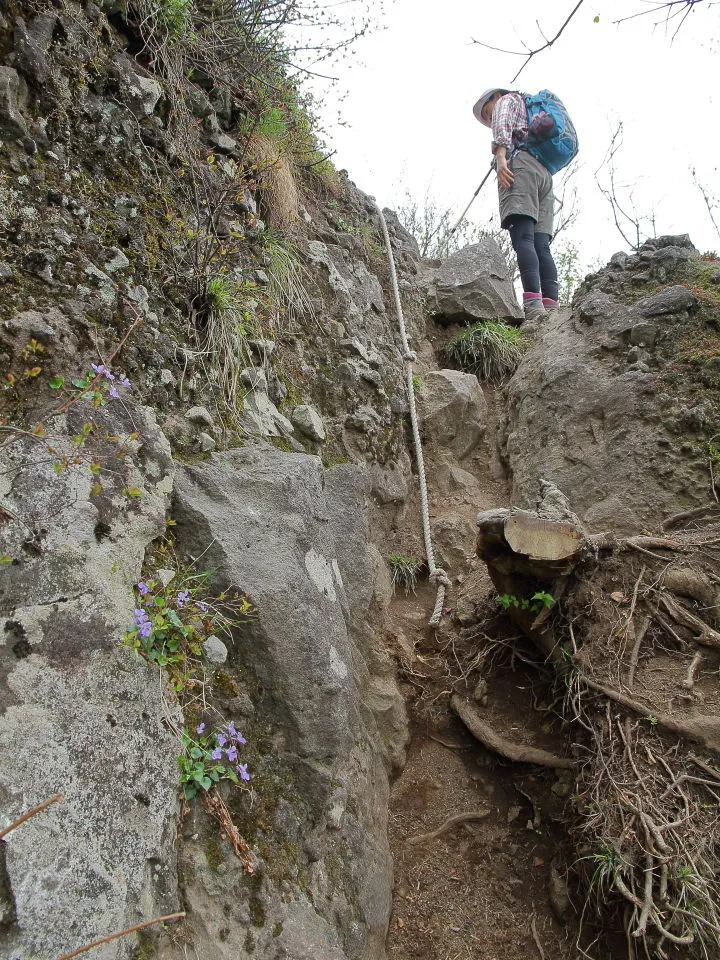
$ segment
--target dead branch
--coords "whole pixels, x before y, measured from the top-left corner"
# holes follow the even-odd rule
[[[154,918],[153,919],[130,927],[85,945],[68,953],[62,955],[58,960],[68,960],[98,946],[140,930],[154,924],[166,922],[186,917],[185,911],[173,914]]]
[[[688,668],[686,678],[682,685],[685,689],[692,690],[694,686],[696,675],[703,658],[702,652],[697,651],[694,656]]]
[[[252,854],[248,845],[240,835],[238,830],[224,801],[215,788],[202,794],[202,803],[206,810],[218,823],[221,829],[221,836],[229,841],[236,855],[243,865],[244,873],[253,874],[255,869]]]
[[[24,814],[0,832],[0,840],[17,827],[32,817],[41,812],[52,804],[61,800],[65,796],[61,793],[59,793],[40,804]]]
[[[678,513],[666,519],[663,523],[663,529],[667,530],[685,523],[685,522],[701,518],[712,512],[718,512],[718,504],[712,503],[702,507],[696,508]]]
[[[405,843],[412,845],[419,845],[433,840],[454,826],[472,820],[478,820],[486,818],[490,814],[490,810],[480,810],[459,814],[452,817],[446,821],[438,828],[430,833],[418,835],[408,838]]]
[[[701,619],[691,612],[682,604],[666,592],[662,592],[660,596],[660,602],[675,621],[695,632],[699,631],[698,635],[694,638],[697,643],[720,650],[720,633],[716,631]]]
[[[652,719],[659,725],[672,732],[688,739],[705,744],[710,749],[720,751],[720,745],[705,726],[701,724],[696,724],[691,721],[685,722],[678,721],[667,715],[655,712]],[[648,705],[627,696],[614,689],[599,683],[581,674],[581,680],[586,686],[643,717],[647,718],[651,709]]]
[[[451,697],[451,704],[453,709],[476,739],[489,749],[514,762],[524,762],[557,769],[571,769],[575,766],[572,760],[556,756],[547,751],[536,747],[514,744],[499,735],[482,719],[471,705],[456,694]]]
[[[537,932],[536,923],[536,919],[533,914],[531,921],[531,930],[534,941],[539,953],[540,953],[541,960],[545,960],[545,954]]]
[[[627,683],[628,688],[632,690],[634,682],[634,677],[638,662],[640,648],[651,621],[649,617],[644,617],[640,624],[639,628],[637,629],[635,641],[631,655],[629,665]]]
[[[536,49],[527,49],[524,51],[515,51],[505,50],[474,40],[472,42],[487,49],[493,50],[507,54],[521,56],[525,57],[525,61],[510,82],[514,83],[531,60],[538,54],[547,49],[551,48],[560,37],[585,0],[580,0],[574,8],[555,35],[541,46]]]

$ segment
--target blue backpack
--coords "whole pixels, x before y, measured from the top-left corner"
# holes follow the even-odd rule
[[[570,163],[578,153],[578,139],[574,126],[562,101],[548,90],[541,90],[537,95],[524,95],[528,114],[528,135],[525,147],[529,153],[538,159],[553,175]]]

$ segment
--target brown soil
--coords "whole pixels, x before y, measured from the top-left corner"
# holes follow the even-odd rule
[[[424,583],[413,596],[395,595],[388,642],[396,657],[412,726],[412,737],[406,765],[391,794],[389,835],[395,862],[394,908],[387,942],[388,960],[556,960],[576,956],[577,921],[572,910],[566,923],[555,917],[549,896],[551,862],[563,878],[569,854],[562,817],[565,801],[558,796],[569,789],[551,770],[507,761],[482,748],[455,716],[450,707],[450,692],[457,691],[470,697],[482,674],[489,681],[487,703],[481,709],[484,718],[511,740],[531,743],[561,755],[567,752],[566,738],[548,720],[551,691],[543,687],[543,674],[514,655],[509,623],[495,612],[494,591],[485,566],[475,558],[461,571],[449,571],[457,578],[446,599],[446,614],[440,631],[430,631],[426,624],[435,599],[435,589]],[[431,497],[432,525],[446,517],[474,519],[479,510],[508,505],[508,495],[494,451],[494,397],[488,393],[491,420],[483,467],[477,460],[472,472],[483,491],[479,502],[462,491],[453,497]],[[435,831],[451,818],[470,813],[483,817],[456,823],[439,836],[413,844],[413,838]],[[419,518],[412,508],[402,523],[408,532]],[[429,478],[435,466],[433,449],[425,452]]]
[[[448,690],[454,687],[469,693],[479,675],[472,671],[464,683],[460,675],[477,656],[477,641],[450,634],[439,649],[435,638],[419,639],[411,666],[406,660],[405,692],[414,722],[407,764],[391,795],[389,836],[395,860],[395,904],[387,943],[389,960],[460,960],[532,960],[573,956],[577,922],[560,923],[553,912],[548,895],[551,861],[562,874],[567,844],[562,820],[564,801],[552,791],[567,789],[551,770],[505,761],[479,745],[450,710]],[[488,700],[482,716],[515,742],[528,741],[563,754],[564,738],[552,732],[542,712],[533,712],[533,699],[538,697],[538,674],[518,662],[513,673],[506,657],[490,672]],[[470,813],[486,814],[483,818],[455,824],[438,836],[419,843],[408,842],[419,835],[432,833],[453,817]]]

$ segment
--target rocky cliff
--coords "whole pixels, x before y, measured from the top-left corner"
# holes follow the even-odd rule
[[[376,203],[323,159],[298,92],[279,68],[265,75],[267,38],[241,5],[146,3],[11,2],[0,10],[0,399],[1,827],[56,798],[0,841],[0,957],[49,960],[154,918],[184,912],[181,923],[132,933],[93,948],[95,957],[383,959],[392,905],[393,867],[388,832],[396,845],[396,919],[387,948],[393,958],[436,954],[465,929],[446,926],[439,906],[409,934],[401,917],[421,885],[407,847],[407,809],[425,809],[427,749],[459,730],[450,705],[471,686],[492,717],[496,708],[482,671],[504,628],[486,614],[494,592],[475,551],[477,509],[537,508],[538,491],[552,488],[580,538],[604,535],[552,595],[553,614],[585,626],[587,679],[612,687],[600,639],[617,603],[647,601],[640,572],[607,555],[625,537],[712,514],[717,495],[717,266],[682,237],[660,238],[587,279],[573,306],[524,336],[517,373],[501,387],[460,368],[447,346],[470,322],[519,317],[506,265],[489,240],[441,264],[420,263],[415,243],[389,210],[385,214],[412,348],[435,545],[454,578],[442,630],[427,632],[431,590],[412,592],[425,560],[400,334]],[[473,930],[512,839],[513,806],[497,800],[495,841],[465,893],[446,909],[473,908]],[[632,702],[713,750],[706,675],[672,718],[649,689]],[[486,939],[503,959],[535,955],[524,906],[507,899],[505,948],[485,910]],[[448,882],[473,862],[464,846],[422,859],[429,899],[445,904]],[[701,619],[718,602],[712,573],[701,565],[673,582]],[[694,625],[670,625],[680,649],[667,688],[687,675]],[[447,790],[471,808],[478,779],[457,762]],[[645,685],[661,643],[651,632],[653,656],[635,656],[634,672]],[[547,915],[547,942],[564,950],[561,922]],[[558,637],[519,621],[547,653]],[[409,733],[405,704],[411,704],[417,748],[405,767]],[[567,772],[553,785],[554,808],[571,790]],[[583,820],[580,776],[569,821]],[[527,846],[527,877],[545,861]]]

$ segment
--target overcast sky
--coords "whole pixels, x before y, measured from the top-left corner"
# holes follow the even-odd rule
[[[580,247],[584,264],[605,261],[615,250],[627,248],[612,223],[611,209],[595,183],[594,172],[601,164],[617,121],[624,123],[624,144],[616,159],[619,184],[633,185],[635,209],[642,215],[655,215],[657,234],[687,232],[700,250],[720,249],[720,241],[689,171],[695,166],[699,180],[719,197],[720,115],[716,90],[720,73],[720,4],[706,0],[691,14],[673,41],[674,26],[653,26],[660,17],[652,13],[617,26],[612,21],[653,5],[642,0],[586,0],[555,46],[535,57],[514,85],[510,81],[522,62],[521,58],[482,48],[473,39],[513,51],[543,43],[536,19],[547,36],[554,36],[577,0],[498,0],[395,0],[386,5],[381,30],[357,42],[355,63],[342,62],[333,69],[341,77],[335,91],[325,82],[316,82],[336,166],[347,169],[351,180],[385,206],[398,207],[406,189],[421,199],[427,190],[435,200],[460,212],[472,195],[490,163],[490,132],[475,120],[471,107],[483,89],[497,84],[532,93],[546,86],[564,99],[578,131],[581,149],[578,174],[579,218],[569,237]],[[471,210],[471,218],[484,223],[496,209],[496,189],[493,176]],[[338,112],[346,125],[338,126]]]

